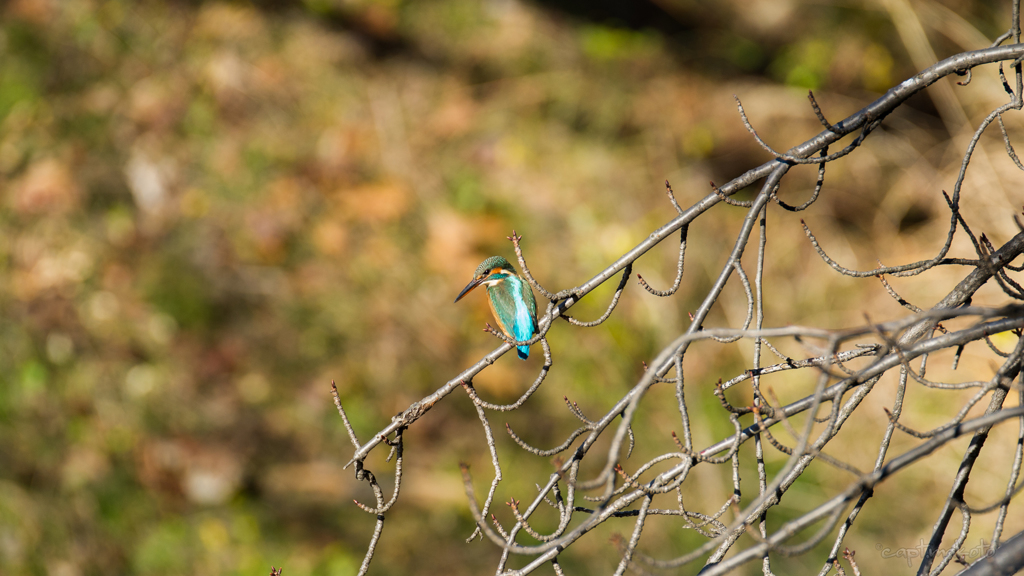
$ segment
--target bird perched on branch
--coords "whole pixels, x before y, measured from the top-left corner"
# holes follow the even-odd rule
[[[508,338],[517,341],[527,341],[537,333],[536,302],[528,282],[518,275],[513,267],[504,257],[493,256],[483,261],[477,268],[472,279],[459,294],[455,301],[456,303],[480,284],[486,285],[491,311],[501,330]],[[518,356],[524,360],[528,358],[529,346],[523,345],[517,347]]]

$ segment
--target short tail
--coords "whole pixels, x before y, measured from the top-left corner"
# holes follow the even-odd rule
[[[517,352],[520,359],[525,360],[529,357],[529,346],[517,346]]]

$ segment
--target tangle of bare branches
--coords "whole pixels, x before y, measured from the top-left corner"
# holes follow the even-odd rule
[[[684,209],[666,182],[671,219],[595,276],[576,286],[552,293],[530,271],[524,239],[514,232],[510,238],[523,275],[548,303],[530,344],[541,342],[545,362],[532,384],[516,402],[504,406],[486,401],[473,387],[473,378],[518,344],[495,332],[505,342],[485,357],[400,413],[368,439],[359,441],[334,388],[334,398],[354,448],[347,465],[374,493],[374,502],[355,505],[378,519],[359,573],[365,574],[377,549],[386,514],[399,501],[405,434],[413,434],[418,420],[460,388],[476,409],[492,462],[488,492],[478,496],[468,466],[462,469],[467,502],[479,535],[492,542],[497,551],[496,575],[526,575],[546,565],[562,575],[559,557],[605,523],[621,523],[624,534],[615,540],[619,555],[613,574],[667,570],[703,563],[702,575],[726,574],[755,561],[768,576],[774,558],[829,550],[814,560],[820,575],[861,571],[846,543],[862,511],[873,504],[874,489],[958,437],[970,437],[954,476],[944,480],[948,495],[938,511],[917,568],[918,575],[938,574],[953,562],[967,562],[962,553],[973,516],[996,515],[988,558],[974,559],[969,574],[992,574],[995,558],[1024,568],[1020,533],[1003,543],[1002,529],[1019,499],[1024,451],[1024,289],[1015,277],[1024,248],[1024,225],[1013,215],[1020,233],[996,245],[985,235],[975,236],[961,210],[966,175],[979,142],[996,122],[1008,157],[1024,172],[1002,117],[1022,110],[1024,45],[1020,44],[1019,0],[1013,0],[1012,26],[988,48],[951,56],[901,82],[876,101],[838,122],[830,123],[812,93],[809,106],[825,130],[782,153],[766,145],[737,97],[741,123],[773,159],[740,175]],[[879,277],[882,289],[907,311],[903,318],[837,329],[802,326],[764,326],[764,270],[771,263],[766,222],[774,206],[787,211],[813,211],[815,202],[828,194],[825,166],[854,153],[910,97],[951,74],[965,76],[962,86],[995,63],[1007,97],[980,122],[962,154],[959,174],[945,198],[950,225],[930,258],[863,271],[845,267],[804,224],[809,244],[831,270],[851,278]],[[506,424],[505,437],[494,434],[488,414],[526,409],[526,402],[545,382],[558,351],[546,339],[550,330],[595,329],[614,313],[645,253],[679,233],[677,276],[670,287],[658,291],[637,274],[640,285],[654,296],[671,297],[683,288],[689,224],[710,211],[729,205],[747,213],[687,328],[664,346],[637,382],[600,414],[588,415],[566,398],[567,409],[579,423],[572,433],[535,448]],[[683,372],[696,343],[753,349],[753,362],[740,374],[725,374],[714,389],[732,433],[702,447],[695,443],[690,416],[693,392]],[[878,384],[887,375],[896,381],[877,440],[872,467],[862,470],[827,448],[856,414],[864,412],[868,395],[883,396]],[[674,388],[679,434],[666,439],[661,452],[641,463],[628,462],[636,440],[632,425],[652,390],[665,386]],[[507,501],[513,520],[503,525],[491,511],[504,476],[500,457],[504,446],[516,446],[537,458],[554,458],[556,469],[537,481],[537,492]],[[1015,420],[1019,429],[1014,451],[1003,458],[1009,479],[1003,491],[980,503],[967,495],[980,453],[990,448],[990,431]],[[912,276],[950,265],[963,269],[958,283],[944,288],[944,297],[935,303],[909,302],[894,290],[886,276]],[[956,383],[927,377],[928,362],[948,351],[956,363],[967,346],[991,348],[997,359],[989,372]],[[779,505],[816,461],[839,474],[843,486],[797,514],[780,512]],[[680,517],[681,527],[701,536],[703,544],[660,556],[642,546],[649,519],[662,516]],[[906,393],[918,386],[945,394],[969,394],[936,428],[906,413]],[[728,466],[733,480],[731,495],[722,502],[694,501],[684,484],[699,467]],[[704,325],[729,284],[738,282],[748,301],[743,325],[731,328]],[[791,167],[817,164],[818,177],[808,200],[793,207],[776,196]],[[593,321],[578,321],[567,312],[586,295],[618,275],[620,280],[604,314]],[[363,462],[383,444],[394,461],[394,490],[389,498]],[[783,405],[775,394],[806,373],[814,383],[813,392]],[[741,488],[740,471],[749,458],[759,477],[756,493]],[[957,233],[968,236],[976,252],[969,257],[949,256]],[[539,510],[554,511],[558,523],[546,533],[530,521]],[[986,285],[1003,299],[997,305],[973,305],[975,296]],[[763,441],[784,456],[784,464],[768,469]],[[750,390],[750,405],[733,405],[725,395],[736,389]],[[731,196],[758,182],[760,191],[750,201],[738,202]],[[991,337],[1006,333],[1015,344],[1002,350]],[[911,449],[893,449],[898,434],[913,440]],[[509,568],[512,555],[527,557],[525,566]],[[779,350],[805,349],[804,357],[790,357]],[[743,264],[742,257],[755,250],[756,264]],[[1008,82],[1002,63],[1010,65],[1013,83]],[[766,349],[781,361],[762,358]]]

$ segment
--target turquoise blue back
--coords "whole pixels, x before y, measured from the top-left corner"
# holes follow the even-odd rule
[[[537,332],[536,318],[536,302],[532,291],[527,282],[515,275],[510,274],[495,286],[488,286],[489,302],[493,313],[503,333],[510,338],[520,341],[530,340]],[[527,359],[529,355],[529,346],[517,346],[518,356],[522,359]]]

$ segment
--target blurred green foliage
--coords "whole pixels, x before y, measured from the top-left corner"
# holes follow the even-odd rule
[[[0,314],[0,571],[4,574],[257,574],[283,564],[288,576],[355,574],[371,532],[372,519],[350,503],[372,497],[342,469],[350,444],[328,393],[333,378],[362,439],[497,344],[478,329],[489,318],[483,299],[450,302],[483,256],[513,253],[504,237],[518,229],[535,275],[553,290],[587,279],[674,215],[660,189],[671,178],[683,204],[705,195],[707,179],[723,181],[766,158],[738,124],[729,94],[779,94],[777,85],[832,90],[861,97],[913,72],[892,34],[877,32],[875,7],[804,6],[777,19],[752,19],[744,6],[723,5],[703,16],[679,2],[680,36],[517,1],[345,2],[172,2],[121,0],[13,0],[0,4]],[[489,464],[472,407],[455,397],[437,408],[407,435],[407,481],[402,504],[390,518],[372,573],[475,574],[492,568],[495,549],[462,541],[472,531],[456,467],[467,460],[484,483]],[[560,400],[566,394],[593,416],[617,400],[667,338],[682,329],[720,259],[719,245],[691,246],[686,294],[663,302],[633,289],[601,329],[552,331],[557,370],[526,412],[508,416],[529,442],[551,446],[572,429]],[[525,364],[506,357],[476,383],[487,397],[513,400],[535,376],[539,353]],[[675,248],[665,246],[643,260],[643,276],[662,287],[674,276]],[[565,561],[577,571],[604,570],[611,561],[604,543],[609,531]],[[531,477],[549,466],[510,450],[511,490],[532,491]],[[728,238],[741,214],[710,216],[690,233],[695,238]],[[743,358],[726,358],[693,368],[694,383],[742,370]],[[818,129],[810,123],[774,122],[773,138],[793,143]],[[663,441],[675,418],[670,399],[650,415],[651,434]],[[612,292],[606,285],[573,310],[580,319],[599,316]],[[986,30],[1004,17],[977,3],[959,3]],[[693,542],[694,535],[667,524],[659,543],[670,548]],[[727,421],[710,419],[698,433],[706,442],[732,431]],[[809,293],[793,304],[810,314],[824,305]],[[693,406],[713,412],[718,400],[700,393]],[[376,455],[367,463],[384,479],[386,467]],[[732,320],[734,311],[717,310],[716,323]]]

